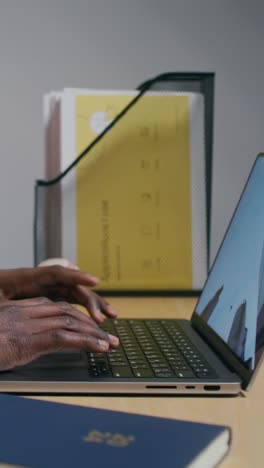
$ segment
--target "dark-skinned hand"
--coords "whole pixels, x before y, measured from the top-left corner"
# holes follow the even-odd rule
[[[42,355],[65,350],[84,350],[96,352],[105,352],[118,346],[118,339],[102,330],[93,319],[66,302],[53,302],[45,297],[37,298],[18,300],[9,300],[3,299],[0,303],[0,370],[4,371],[30,362]],[[65,275],[59,270],[55,276],[48,271],[44,276],[40,275],[41,281],[38,285],[33,282],[22,281],[22,278],[28,280],[32,279],[31,273],[27,275],[23,274],[23,270],[18,271],[18,277],[21,273],[21,288],[15,292],[29,291],[31,285],[33,291],[38,292],[38,288],[46,287],[47,282],[53,280],[52,289],[58,279],[60,284],[65,279],[64,286],[69,279],[69,284],[74,284],[72,275]],[[81,280],[89,282],[85,274],[77,274],[77,286]],[[43,277],[45,286],[41,285]],[[104,312],[105,308],[101,306]]]
[[[0,270],[0,297],[4,300],[14,300],[38,297],[46,297],[54,301],[62,300],[74,304],[84,306],[91,316],[97,323],[101,323],[105,317],[114,318],[117,314],[115,310],[109,306],[105,299],[99,296],[89,288],[96,286],[99,280],[95,277],[89,274],[76,269],[56,265],[54,266],[32,268],[24,268],[5,270]]]

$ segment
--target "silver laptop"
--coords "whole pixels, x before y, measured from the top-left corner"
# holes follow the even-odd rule
[[[257,157],[243,192],[190,321],[178,319],[162,320],[125,319],[105,320],[103,327],[108,331],[119,336],[121,344],[120,348],[106,353],[88,353],[82,352],[58,353],[42,357],[30,364],[11,371],[0,373],[0,391],[22,393],[145,394],[238,394],[242,389],[247,390],[255,376],[262,360],[264,347],[264,154]]]

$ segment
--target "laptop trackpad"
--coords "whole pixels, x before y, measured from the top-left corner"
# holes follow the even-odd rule
[[[16,369],[31,369],[51,369],[59,368],[57,369],[68,368],[66,369],[73,368],[84,368],[86,361],[86,357],[85,353],[80,352],[68,351],[70,352],[62,352],[54,353],[42,356],[31,363],[20,367]]]
[[[0,374],[0,383],[2,380],[15,381],[74,381],[86,381],[89,379],[87,359],[87,356],[85,352],[79,352],[69,351],[67,352],[60,352],[42,356],[30,363],[23,366],[17,367],[13,370],[2,372]]]

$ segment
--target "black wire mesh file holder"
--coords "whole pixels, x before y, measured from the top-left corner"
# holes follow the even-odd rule
[[[207,266],[207,270],[209,270],[211,207],[212,173],[213,129],[214,101],[214,81],[215,77],[214,73],[204,72],[167,72],[159,75],[140,84],[136,89],[139,92],[131,100],[103,131],[91,142],[65,170],[52,179],[46,180],[36,180],[34,192],[34,222],[33,229],[34,251],[34,262],[35,266],[47,258],[51,257],[59,257],[61,253],[55,241],[55,248],[52,252],[48,251],[47,244],[46,214],[50,212],[45,192],[45,188],[49,187],[55,189],[59,187],[62,180],[108,133],[137,103],[146,92],[153,91],[196,92],[203,95],[204,99],[204,138],[205,160],[206,226]],[[143,296],[147,295],[172,296],[196,296],[200,294],[201,289],[176,289],[139,290],[135,289],[124,290],[112,289],[102,291],[104,295]]]

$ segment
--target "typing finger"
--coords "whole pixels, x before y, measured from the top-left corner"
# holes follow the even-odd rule
[[[106,301],[95,293],[81,286],[77,286],[74,291],[74,293],[77,303],[84,306],[94,320],[98,323],[102,323],[104,319],[104,315],[110,318],[114,318],[117,316],[117,312],[110,306],[106,302]]]
[[[45,298],[42,299],[42,300],[36,303],[32,303],[26,307],[25,312],[24,312],[28,317],[33,318],[40,318],[64,315],[66,314],[71,316],[76,319],[87,323],[96,325],[94,321],[84,313],[79,310],[75,307],[68,303],[64,302],[53,302]]]
[[[84,350],[94,352],[107,352],[109,349],[109,342],[89,335],[58,329],[38,334],[32,334],[10,331],[7,333],[0,332],[0,339],[2,347],[0,355],[0,371],[7,370],[29,363],[42,355],[60,351],[73,350]]]
[[[32,334],[38,334],[54,330],[66,330],[73,331],[77,333],[84,334],[88,336],[94,336],[94,337],[104,341],[108,341],[111,347],[117,347],[119,343],[118,338],[112,335],[107,333],[103,330],[96,326],[91,325],[81,321],[69,315],[65,315],[61,316],[56,316],[47,318],[43,318],[36,320],[35,319],[30,321],[30,324],[24,323],[22,328],[26,331],[30,331]]]
[[[88,273],[80,271],[81,270],[62,267],[64,266],[54,265],[56,266],[44,267],[40,268],[39,281],[42,286],[58,285],[67,286],[77,285],[94,286],[99,282],[98,278]]]
[[[50,331],[31,336],[28,345],[28,350],[39,354],[39,355],[47,353],[60,351],[67,350],[84,350],[94,352],[107,352],[109,349],[109,341],[98,338],[94,336],[60,329]]]

